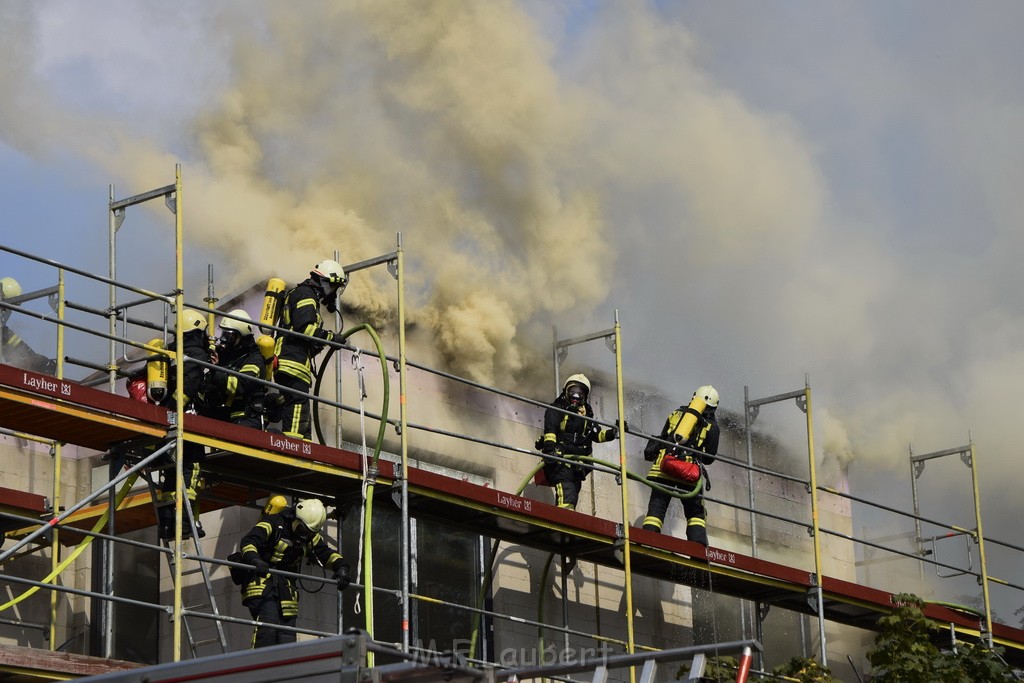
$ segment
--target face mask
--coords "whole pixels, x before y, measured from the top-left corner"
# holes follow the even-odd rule
[[[580,387],[571,387],[566,391],[568,400],[574,405],[579,405],[584,401],[585,393]]]

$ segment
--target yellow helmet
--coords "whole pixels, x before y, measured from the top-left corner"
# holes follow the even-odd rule
[[[184,326],[183,331],[188,332],[197,329],[201,330],[205,332],[207,328],[207,321],[206,317],[193,309],[187,308],[183,312]]]
[[[23,290],[18,282],[13,277],[0,278],[0,298],[5,299],[16,297],[21,295]]]

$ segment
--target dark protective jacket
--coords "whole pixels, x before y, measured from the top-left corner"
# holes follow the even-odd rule
[[[311,359],[323,350],[324,344],[315,340],[332,341],[335,335],[332,331],[324,329],[320,313],[321,299],[311,280],[307,279],[286,293],[281,306],[280,327],[315,338],[311,340],[282,333],[278,336],[276,347],[278,366],[275,372],[288,374],[301,380],[308,384],[312,384]]]
[[[650,439],[644,452],[647,459],[654,462],[648,474],[648,478],[673,479],[661,471],[661,466],[667,454],[680,457],[688,462],[697,462],[698,457],[700,465],[708,465],[715,461],[719,443],[720,429],[713,413],[709,416],[700,414],[689,438],[682,446],[703,452],[699,456],[679,448],[670,447]],[[687,411],[687,406],[682,406],[669,415],[659,437],[665,441],[673,441],[672,437],[677,426]]]
[[[186,361],[183,370],[183,391],[186,410],[190,408],[202,390],[206,371],[205,367],[197,363]],[[209,363],[210,357],[209,342],[205,331],[196,329],[184,333],[183,337],[184,355],[190,358]],[[176,373],[172,362],[168,377],[168,389],[167,396],[161,405],[172,406],[175,400],[174,396],[176,381]],[[173,351],[175,345],[172,341],[168,348]]]
[[[38,353],[31,349],[25,341],[4,324],[0,330],[3,345],[2,354],[4,363],[10,365],[45,374],[54,374],[56,370],[56,361]]]
[[[601,443],[613,440],[615,436],[614,430],[602,427],[594,422],[586,420],[583,416],[592,418],[594,414],[592,408],[587,401],[576,409],[578,415],[570,415],[550,408],[545,411],[544,422],[544,431],[540,445],[542,451],[571,457],[575,455],[590,456],[593,451],[592,443],[596,442]],[[564,410],[573,410],[562,393],[551,405]]]
[[[258,557],[267,562],[270,568],[298,573],[303,559],[307,553],[311,554],[321,566],[337,571],[343,563],[342,556],[331,548],[318,532],[304,543],[293,530],[293,524],[297,523],[293,508],[287,508],[284,512],[262,515],[258,522],[239,542],[243,562],[251,563]],[[270,574],[259,576],[255,576],[242,588],[243,604],[247,605],[265,597],[275,597],[280,603],[283,616],[288,617],[298,615],[298,594],[292,579]]]
[[[237,423],[247,417],[258,417],[258,412],[254,404],[266,391],[265,385],[224,372],[213,370],[207,374],[203,390],[204,415]],[[243,335],[238,346],[230,355],[220,354],[219,366],[261,380],[265,373],[266,361],[251,335]]]

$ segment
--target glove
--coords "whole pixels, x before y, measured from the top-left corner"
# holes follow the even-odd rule
[[[350,567],[347,562],[342,561],[336,565],[332,578],[337,581],[337,585],[339,592],[344,590],[351,584]]]
[[[541,449],[542,453],[549,455],[553,455],[557,454],[557,443],[548,441],[544,443]]]
[[[255,569],[257,576],[261,577],[267,574],[269,569],[269,564],[261,558],[257,557],[250,562]]]

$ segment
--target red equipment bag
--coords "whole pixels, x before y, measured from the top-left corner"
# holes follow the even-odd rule
[[[130,397],[138,401],[144,402],[148,402],[147,391],[147,379],[143,376],[131,378],[127,384],[127,390]]]
[[[553,486],[548,480],[546,476],[545,470],[542,466],[542,468],[536,471],[534,475],[533,480],[534,484],[540,486]]]
[[[688,484],[694,484],[698,482],[701,476],[701,471],[699,465],[693,462],[689,462],[682,458],[670,455],[666,455],[663,459],[660,468],[662,473]]]

